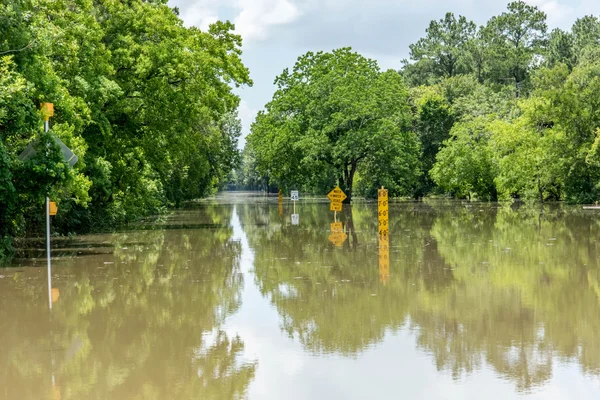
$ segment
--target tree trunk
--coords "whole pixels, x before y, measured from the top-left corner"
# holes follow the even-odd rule
[[[352,200],[353,182],[357,167],[357,161],[352,161],[350,165],[345,168],[344,167],[343,185],[342,189],[345,193],[347,197],[343,202],[345,204],[350,204],[351,200]]]
[[[353,219],[353,213],[352,206],[350,205],[344,209],[344,214],[346,222],[345,226],[346,228],[346,233],[349,237],[349,246],[354,250],[356,250],[358,243],[358,239],[354,228]]]

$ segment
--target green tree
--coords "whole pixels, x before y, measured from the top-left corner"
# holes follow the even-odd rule
[[[498,173],[493,156],[493,152],[489,145],[491,133],[487,126],[487,121],[483,118],[478,118],[467,122],[460,122],[454,125],[450,134],[450,138],[444,143],[444,147],[437,153],[436,162],[430,173],[432,178],[441,189],[459,198],[469,198],[474,197],[481,200],[497,200],[497,195],[494,180]]]
[[[572,33],[574,40],[573,46],[575,55],[578,59],[584,55],[586,51],[593,47],[596,47],[600,45],[600,18],[590,15],[577,19],[572,28]]]
[[[559,197],[561,182],[560,160],[562,152],[567,144],[564,135],[560,130],[546,129],[543,124],[535,120],[535,108],[539,106],[540,99],[533,98],[522,103],[523,116],[511,122],[497,120],[491,123],[489,128],[492,132],[492,138],[490,143],[498,170],[498,174],[495,178],[496,185],[500,198],[507,199],[514,197],[521,197],[527,199],[538,199],[542,204],[547,197]]]
[[[416,63],[420,63],[433,75],[434,79],[447,78],[469,71],[469,66],[466,60],[467,54],[467,44],[474,38],[476,30],[476,26],[473,22],[469,21],[463,16],[455,17],[454,14],[449,12],[440,21],[432,20],[429,26],[426,30],[426,36],[415,43],[410,45],[410,59]]]
[[[414,104],[415,115],[414,122],[414,129],[419,139],[421,146],[421,161],[424,174],[421,180],[420,185],[416,194],[420,197],[433,191],[434,185],[430,177],[430,172],[435,162],[435,157],[443,143],[447,138],[454,122],[454,118],[449,101],[443,94],[444,88],[440,85],[435,86],[414,88],[411,92],[411,96]]]
[[[522,87],[529,77],[531,68],[538,63],[538,59],[545,51],[547,36],[546,14],[535,6],[531,6],[520,0],[508,3],[508,11],[492,18],[487,24],[485,28],[488,32],[486,34],[490,41],[492,79],[501,83],[508,83],[509,80],[513,82],[515,90],[515,96],[519,97],[522,91]]]
[[[563,31],[557,28],[550,33],[547,59],[548,67],[552,67],[559,63],[562,63],[568,66],[571,71],[576,62],[574,48],[574,37],[571,33]]]
[[[406,173],[417,174],[416,138],[410,132],[410,111],[407,91],[399,74],[394,71],[380,72],[376,62],[344,48],[328,53],[308,53],[299,58],[292,71],[286,69],[276,80],[277,90],[272,101],[266,105],[266,111],[259,114],[248,139],[262,172],[266,173],[285,188],[291,183],[307,184],[333,176],[351,200],[354,178],[359,170],[364,179],[371,172],[364,166],[377,163],[375,157],[396,158],[396,163],[404,164]]]
[[[0,133],[4,148],[4,177],[21,186],[17,203],[4,218],[8,218],[13,234],[40,232],[41,216],[40,194],[49,188],[15,181],[36,171],[22,171],[35,164],[21,165],[16,158],[29,143],[40,141],[42,122],[38,109],[40,102],[54,102],[56,114],[50,121],[52,132],[77,154],[79,161],[74,169],[65,171],[65,180],[51,191],[53,199],[59,203],[59,213],[53,226],[61,232],[85,230],[95,226],[131,220],[215,191],[227,182],[229,172],[239,161],[237,146],[240,128],[236,115],[239,100],[232,87],[250,84],[249,72],[241,61],[241,37],[232,33],[233,25],[228,22],[217,22],[204,32],[194,27],[186,28],[176,12],[163,0],[150,1],[134,0],[125,3],[111,0],[90,1],[16,0],[0,4]],[[47,172],[61,177],[61,162],[45,164],[57,170]]]

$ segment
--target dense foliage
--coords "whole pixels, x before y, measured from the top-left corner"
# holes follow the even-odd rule
[[[252,165],[256,168],[237,171],[241,183],[262,181],[287,190],[292,185],[305,190],[322,193],[339,183],[346,190],[353,190],[353,176],[359,195],[373,196],[378,185],[390,186],[391,194],[416,197],[445,194],[460,198],[488,200],[564,200],[581,203],[598,201],[600,193],[600,116],[598,112],[600,87],[600,19],[591,15],[578,19],[570,31],[548,30],[545,12],[520,0],[509,4],[506,11],[479,28],[465,17],[448,13],[440,20],[431,22],[424,37],[410,47],[410,60],[404,60],[400,72],[380,72],[376,63],[346,49],[325,53],[308,53],[300,58],[292,71],[286,70],[275,80],[278,88],[272,100],[258,117],[248,141],[244,166]]]
[[[286,189],[299,185],[321,191],[338,181],[350,199],[356,174],[361,175],[367,190],[373,190],[382,183],[400,191],[410,190],[418,177],[417,141],[410,129],[410,111],[407,91],[400,76],[394,71],[381,72],[375,62],[347,49],[341,49],[328,53],[308,53],[300,58],[291,72],[286,69],[276,80],[277,90],[273,99],[258,116],[248,139],[248,146],[256,157],[256,170],[274,180]]]
[[[54,222],[57,230],[64,232],[86,229],[93,225],[128,221],[212,192],[225,184],[233,167],[238,161],[237,142],[241,129],[237,114],[238,98],[232,91],[232,87],[251,83],[249,72],[241,62],[241,38],[233,33],[233,24],[216,21],[208,31],[184,27],[176,9],[170,8],[165,0],[95,0],[16,0],[0,3],[0,259],[10,237],[38,230],[43,217],[42,206],[46,193],[59,203],[59,213]],[[65,164],[52,137],[58,137],[77,154],[80,160],[72,170]],[[57,113],[51,120],[51,133],[42,135],[43,122],[38,109],[41,102],[53,102]],[[17,158],[29,143],[35,143],[38,151],[35,158],[22,162]]]

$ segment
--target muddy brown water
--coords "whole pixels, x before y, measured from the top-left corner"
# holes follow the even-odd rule
[[[487,204],[438,201],[390,204],[389,272],[380,263],[376,203],[358,202],[337,215],[345,234],[331,236],[334,217],[326,202],[302,199],[297,205],[298,225],[292,225],[292,206],[287,200],[280,211],[276,199],[241,193],[225,193],[136,230],[110,234],[83,236],[53,243],[52,286],[49,294],[44,252],[30,248],[8,268],[0,269],[0,399],[480,399],[599,399],[600,391],[600,212],[573,207],[519,208]]]

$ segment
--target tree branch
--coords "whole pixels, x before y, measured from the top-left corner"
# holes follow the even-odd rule
[[[21,52],[31,47],[35,42],[35,40],[31,42],[24,47],[20,49],[15,49],[9,50],[2,52],[0,52],[0,56],[11,53],[14,53]]]

